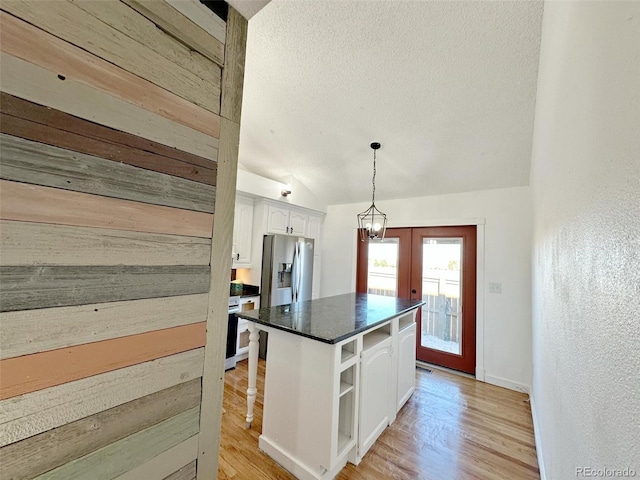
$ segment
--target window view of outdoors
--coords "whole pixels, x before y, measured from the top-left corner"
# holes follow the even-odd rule
[[[422,299],[426,302],[422,309],[422,321],[421,346],[455,354],[461,355],[462,329],[461,330],[462,311],[461,282],[462,238],[429,238],[423,240],[422,291]]]
[[[390,238],[382,240],[370,240],[368,249],[368,277],[367,281],[368,293],[373,294],[397,297],[397,272],[398,254],[399,248],[398,239]]]

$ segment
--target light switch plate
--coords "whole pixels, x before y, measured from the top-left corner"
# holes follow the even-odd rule
[[[489,292],[492,293],[502,293],[502,287],[501,283],[493,282],[489,282]]]

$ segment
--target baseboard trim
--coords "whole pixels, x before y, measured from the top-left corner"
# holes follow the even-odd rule
[[[529,394],[531,389],[528,385],[517,382],[500,377],[487,374],[485,374],[485,382],[494,385],[516,391],[523,393]]]
[[[530,394],[530,405],[532,416],[533,427],[534,433],[534,438],[536,450],[536,454],[538,463],[539,471],[541,480],[546,480],[545,465],[543,459],[543,455],[541,445],[541,434],[539,426],[539,422],[537,416],[537,411],[534,398],[532,394]]]
[[[473,375],[444,367],[426,362],[417,360],[415,365],[425,368],[434,370],[438,370],[468,378],[475,379]]]

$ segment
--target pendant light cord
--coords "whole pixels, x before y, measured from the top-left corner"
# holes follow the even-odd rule
[[[374,205],[375,201],[375,187],[376,167],[376,151],[374,148],[374,154],[373,169],[372,186],[373,184],[372,195],[372,205]]]

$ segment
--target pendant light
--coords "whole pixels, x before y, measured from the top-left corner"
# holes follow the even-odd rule
[[[367,239],[383,239],[385,234],[387,221],[387,216],[375,207],[375,188],[376,166],[376,152],[381,146],[379,142],[375,142],[370,145],[373,150],[373,174],[372,183],[373,187],[372,192],[372,203],[369,208],[357,216],[361,242]]]

